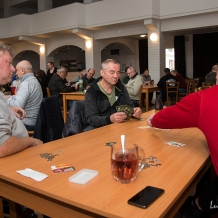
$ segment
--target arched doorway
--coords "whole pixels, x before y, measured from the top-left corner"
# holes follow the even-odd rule
[[[121,72],[124,72],[126,67],[130,66],[130,65],[134,64],[135,60],[135,55],[131,49],[127,46],[125,44],[113,42],[105,47],[101,52],[101,57],[102,61],[106,59],[115,59],[120,62],[121,66]]]
[[[20,61],[25,60],[29,61],[31,64],[33,68],[33,71],[36,72],[40,69],[40,61],[39,54],[37,52],[30,50],[27,50],[23,51],[19,53],[14,57],[13,62],[14,67],[16,67],[16,66]]]
[[[67,68],[68,72],[77,72],[80,70],[81,70],[85,69],[86,65],[85,64],[85,51],[79,47],[72,45],[65,45],[54,49],[48,56],[48,60],[49,58],[49,57],[53,59],[54,64],[56,67],[61,66],[63,66]]]

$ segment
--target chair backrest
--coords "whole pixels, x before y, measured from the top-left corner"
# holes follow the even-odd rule
[[[40,107],[34,131],[34,138],[37,138],[41,140],[45,143],[46,142],[48,142],[62,138],[62,132],[64,127],[64,123],[63,118],[60,107],[58,97],[54,96],[51,97],[43,99]]]
[[[197,88],[199,81],[199,79],[197,78],[190,78],[190,82],[192,83],[192,88],[190,85],[190,93],[195,92],[196,87]]]
[[[84,127],[85,109],[85,101],[73,101],[71,108],[68,115],[67,120],[62,133],[62,137],[65,137],[80,133],[83,131]]]
[[[142,93],[143,86],[143,84],[140,88],[139,102],[139,107],[142,108],[143,104],[142,106],[143,102],[143,97],[144,93]]]
[[[198,87],[199,92],[200,90],[204,90],[208,88],[211,88],[211,86],[201,86],[203,87]]]
[[[29,137],[32,137],[34,134],[34,130],[28,130]]]
[[[195,78],[193,81],[193,83],[194,89],[198,87],[199,79],[200,78]]]
[[[210,83],[208,82],[202,82],[202,86],[210,86]]]
[[[169,106],[169,96],[173,104],[174,100],[175,100],[176,103],[178,100],[178,96],[179,82],[166,82],[166,91],[167,103]]]
[[[185,80],[185,81],[187,85],[186,91],[184,94],[183,92],[179,92],[179,100],[180,100],[184,97],[188,95],[192,92],[192,80],[188,79]]]
[[[193,85],[192,80],[186,80],[187,86],[187,95],[191,93],[192,91],[193,93],[193,88],[192,83]]]
[[[51,93],[49,88],[47,87],[46,86],[47,97],[51,97]]]

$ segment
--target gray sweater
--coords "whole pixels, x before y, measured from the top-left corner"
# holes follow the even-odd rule
[[[139,100],[140,93],[140,89],[143,84],[143,80],[141,76],[137,75],[136,76],[130,79],[126,85],[125,85],[129,95],[131,99],[135,100]]]
[[[20,107],[26,111],[26,116],[22,121],[24,124],[33,126],[35,125],[40,106],[43,96],[40,84],[36,78],[33,74],[34,73],[29,73],[24,75],[20,78],[21,82],[20,86],[18,88],[16,95],[10,96],[7,100],[7,104],[10,106],[16,107]]]
[[[1,107],[0,114],[0,147],[10,136],[21,137],[27,137],[28,135],[28,133],[25,127],[21,121],[21,120],[17,118],[6,103],[6,101],[2,92],[0,92],[0,109]]]

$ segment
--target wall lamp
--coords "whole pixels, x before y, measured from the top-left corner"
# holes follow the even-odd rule
[[[43,54],[44,54],[45,50],[45,48],[42,44],[42,46],[40,46],[40,53]]]
[[[86,48],[90,49],[92,46],[92,44],[91,40],[87,40],[86,43]]]
[[[156,40],[157,42],[158,37],[159,36],[155,33],[152,33],[150,36],[151,41],[155,42]]]

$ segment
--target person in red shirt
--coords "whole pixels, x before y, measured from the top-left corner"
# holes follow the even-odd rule
[[[211,88],[195,93],[188,95],[175,105],[162,110],[156,114],[151,116],[147,119],[147,123],[151,126],[159,128],[169,129],[182,128],[196,127],[200,129],[204,134],[207,140],[208,145],[212,161],[217,175],[218,173],[218,135],[217,133],[218,117],[217,113],[218,109],[218,103],[217,99],[218,91],[218,70],[217,72],[216,81],[216,85]],[[211,214],[216,214],[218,211],[218,176],[216,176],[211,186],[192,201],[192,205],[190,207],[189,214],[184,216],[184,218],[189,218],[200,217],[203,211]]]

